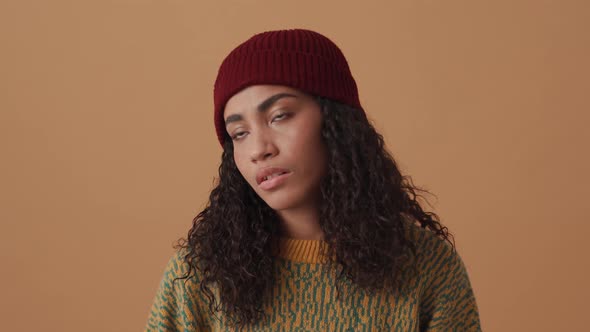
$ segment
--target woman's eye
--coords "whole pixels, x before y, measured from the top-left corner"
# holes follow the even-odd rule
[[[233,138],[231,139],[235,140],[239,138],[238,136],[244,133],[245,132],[239,132],[237,133],[231,137]]]
[[[273,122],[276,120],[281,120],[285,118],[290,114],[288,113],[281,113],[273,118],[271,122]],[[230,137],[232,140],[236,140],[240,139],[245,132],[239,132]]]
[[[273,122],[276,119],[280,119],[278,118],[282,119],[287,116],[287,113],[283,113],[281,114],[280,114],[274,117],[272,120]]]

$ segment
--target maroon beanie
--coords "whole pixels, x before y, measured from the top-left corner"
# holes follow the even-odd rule
[[[223,113],[227,100],[241,90],[251,85],[260,84],[275,84],[288,86],[313,95],[317,95],[349,105],[364,112],[360,103],[356,84],[344,55],[334,42],[319,33],[305,29],[289,29],[257,33],[231,51],[221,64],[214,86],[214,121],[219,142],[223,146],[226,135]]]

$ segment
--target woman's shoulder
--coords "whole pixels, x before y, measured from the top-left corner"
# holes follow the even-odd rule
[[[168,280],[172,284],[174,284],[180,280],[188,282],[190,280],[194,281],[198,277],[196,269],[192,268],[187,259],[190,253],[188,248],[184,247],[176,248],[172,254],[168,258],[164,272],[164,278]]]
[[[169,256],[149,313],[148,319],[145,331],[165,331],[195,330],[195,323],[205,324],[201,315],[201,303],[195,300],[195,295],[198,291],[196,273],[191,274],[190,279],[187,275],[190,269],[188,264],[185,259],[189,252],[186,248],[177,249]]]
[[[165,268],[165,272],[174,275],[180,275],[186,272],[185,257],[188,251],[184,248],[175,248],[171,254],[167,256],[167,260]]]
[[[478,308],[467,270],[463,260],[453,245],[434,232],[413,224],[408,230],[416,245],[416,254],[418,269],[420,274],[421,324],[428,330],[456,330],[481,331]]]
[[[411,242],[416,245],[417,253],[424,255],[433,255],[442,256],[456,255],[457,253],[455,247],[447,240],[440,235],[437,234],[432,230],[413,223],[408,222],[406,228],[406,234]]]
[[[415,245],[416,253],[416,261],[421,275],[436,275],[458,273],[462,273],[465,268],[464,263],[454,244],[431,230],[420,226],[416,224],[409,224],[407,232],[409,240]]]

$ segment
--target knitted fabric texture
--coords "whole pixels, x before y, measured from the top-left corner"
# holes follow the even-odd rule
[[[222,147],[227,136],[223,116],[224,108],[229,98],[241,90],[251,85],[260,84],[269,84],[284,85],[300,90],[309,94],[320,96],[349,105],[363,112],[356,83],[352,75],[347,61],[338,46],[327,37],[317,32],[305,29],[288,29],[262,32],[254,35],[231,51],[223,61],[219,69],[214,86],[214,122],[218,139]]]
[[[336,298],[335,273],[326,273],[322,267],[320,252],[320,240],[305,240],[280,238],[280,249],[273,253],[276,260],[274,271],[277,282],[271,288],[263,308],[267,319],[247,327],[241,331],[404,331],[446,332],[451,331],[481,331],[479,311],[464,262],[448,243],[437,237],[431,232],[415,226],[410,238],[417,243],[417,259],[418,275],[408,271],[404,286],[398,295],[386,290],[371,294],[355,287],[349,281],[341,290],[341,299]],[[214,316],[209,312],[208,299],[198,286],[202,277],[198,274],[188,281],[181,279],[174,281],[177,277],[183,276],[189,269],[183,258],[187,252],[183,250],[173,254],[166,266],[149,313],[145,331],[237,331],[231,326],[229,318],[219,311]],[[219,300],[217,289],[214,296]]]

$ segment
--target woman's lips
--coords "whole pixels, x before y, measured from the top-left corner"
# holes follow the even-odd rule
[[[268,180],[264,181],[259,184],[259,187],[264,190],[270,190],[274,189],[278,187],[282,184],[291,176],[292,172],[289,172],[284,174],[276,176]]]
[[[261,184],[264,180],[265,178],[274,174],[278,174],[286,172],[290,172],[290,170],[289,169],[273,166],[270,166],[259,169],[256,175],[256,180],[257,184]]]

